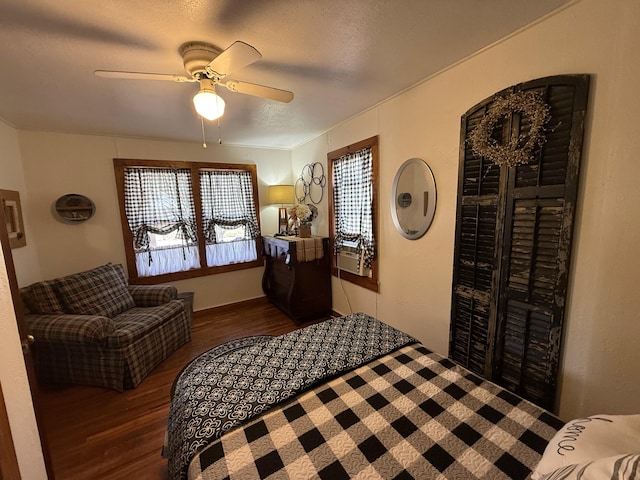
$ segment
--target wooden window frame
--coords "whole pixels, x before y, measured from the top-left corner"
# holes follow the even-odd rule
[[[329,192],[329,226],[330,262],[332,275],[375,292],[379,292],[378,257],[379,248],[378,241],[378,192],[379,182],[378,178],[379,164],[379,146],[378,135],[369,138],[333,151],[327,154]],[[373,233],[375,249],[374,258],[371,265],[371,277],[363,277],[337,268],[337,257],[335,253],[335,242],[336,222],[334,202],[334,191],[333,162],[348,153],[357,151],[367,147],[371,148],[372,162],[372,179],[373,187],[372,198],[373,206],[372,211]]]
[[[210,267],[206,265],[206,245],[204,241],[202,210],[202,205],[198,171],[203,170],[240,170],[250,172],[252,180],[253,195],[256,214],[260,211],[259,206],[257,172],[257,165],[247,164],[215,163],[199,162],[128,159],[114,158],[114,167],[124,245],[130,284],[157,284],[161,283],[260,267],[264,265],[261,236],[255,239],[257,259],[249,262]],[[124,198],[124,172],[126,167],[140,167],[186,169],[191,169],[192,187],[196,217],[198,241],[198,249],[200,260],[200,268],[152,276],[138,276],[136,264],[136,254],[133,247],[133,236],[127,221]],[[260,228],[260,218],[257,214],[258,227]]]

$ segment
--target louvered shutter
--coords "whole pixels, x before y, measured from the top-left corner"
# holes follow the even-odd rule
[[[500,92],[473,108],[462,117],[460,168],[450,345],[450,355],[455,361],[546,408],[553,409],[571,246],[571,238],[578,182],[578,171],[588,90],[588,75],[550,77],[528,82]],[[516,167],[498,167],[489,160],[475,156],[466,140],[497,96],[504,96],[511,91],[539,91],[551,109],[545,135],[546,141],[532,163]],[[511,135],[527,135],[530,126],[527,117],[515,114],[495,127],[493,135],[499,142]]]
[[[468,142],[461,143],[461,157],[456,230],[456,240],[452,316],[456,321],[451,323],[450,344],[450,357],[475,372],[486,377],[491,375],[492,364],[489,360],[493,342],[495,303],[492,293],[496,275],[494,266],[499,253],[496,247],[500,233],[496,231],[498,221],[500,184],[504,182],[500,169],[490,162],[473,154]],[[466,139],[483,117],[490,103],[486,102],[463,117],[461,137]],[[494,131],[501,133],[507,127],[501,120]]]

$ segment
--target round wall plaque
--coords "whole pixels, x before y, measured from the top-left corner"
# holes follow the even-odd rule
[[[58,215],[64,220],[75,222],[82,222],[87,220],[92,217],[95,212],[95,206],[92,200],[83,195],[77,194],[66,194],[57,199],[55,205],[55,209]]]

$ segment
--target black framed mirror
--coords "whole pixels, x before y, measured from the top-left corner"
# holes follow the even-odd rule
[[[403,163],[396,174],[393,183],[391,197],[391,212],[394,224],[399,233],[404,237],[411,240],[415,240],[423,236],[429,228],[435,215],[436,201],[436,185],[432,170],[424,160],[417,158],[411,158]]]

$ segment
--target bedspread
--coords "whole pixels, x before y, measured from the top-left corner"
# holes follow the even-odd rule
[[[168,421],[168,475],[170,479],[184,479],[189,461],[201,450],[224,433],[279,403],[323,380],[348,371],[410,343],[417,342],[414,338],[362,313],[358,313],[325,321],[210,360],[206,355],[197,358],[183,370],[176,382]]]
[[[231,431],[212,443],[191,462],[188,478],[201,480],[224,479],[295,479],[316,478],[336,480],[357,478],[376,479],[526,479],[539,460],[548,442],[563,424],[559,419],[540,408],[471,373],[467,370],[417,344],[411,344],[318,386],[241,427]]]

